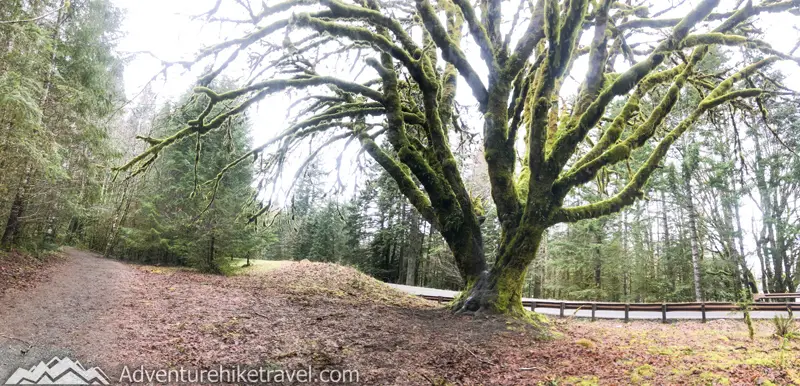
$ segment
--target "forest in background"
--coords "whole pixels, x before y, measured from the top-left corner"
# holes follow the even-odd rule
[[[251,147],[248,131],[252,124],[244,114],[226,123],[225,129],[208,133],[204,141],[184,140],[153,161],[147,173],[117,177],[111,169],[140,153],[146,146],[135,137],[164,137],[197,115],[203,105],[187,91],[185,99],[162,104],[149,88],[127,103],[121,81],[124,62],[114,51],[121,15],[107,0],[10,0],[0,10],[0,91],[0,218],[3,246],[36,252],[63,244],[81,245],[112,257],[148,263],[187,265],[214,272],[226,272],[231,258],[251,258],[324,261],[351,265],[383,281],[458,290],[463,285],[452,255],[440,234],[408,202],[392,179],[365,158],[355,194],[337,194],[329,189],[333,156],[321,156],[302,173],[283,208],[271,208],[265,221],[248,221],[257,207],[258,175],[253,165],[239,165],[214,188],[213,182],[220,168]],[[710,112],[677,142],[663,166],[652,177],[644,198],[618,214],[550,228],[540,248],[541,257],[529,267],[523,295],[547,298],[627,301],[736,300],[744,291],[791,292],[800,285],[800,162],[794,152],[800,142],[800,116],[796,104],[784,102],[767,105],[768,114],[725,107]],[[467,185],[484,214],[482,226],[488,261],[492,261],[500,230],[491,198],[481,149],[474,135],[462,132],[456,153]],[[574,192],[568,199],[578,203],[608,196],[617,175],[627,176],[643,159],[633,159],[604,169],[593,182]],[[688,87],[677,117],[686,116],[702,97]],[[702,65],[714,68],[728,59],[717,52]],[[215,88],[235,89],[234,81],[219,81]],[[782,73],[771,73],[770,79],[781,79]]]

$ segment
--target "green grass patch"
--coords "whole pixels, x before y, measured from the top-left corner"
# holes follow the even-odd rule
[[[294,262],[283,260],[264,260],[250,259],[250,266],[246,266],[247,262],[247,259],[241,259],[237,258],[232,260],[231,264],[232,270],[231,274],[235,275],[246,274],[257,274],[271,271],[291,264]]]

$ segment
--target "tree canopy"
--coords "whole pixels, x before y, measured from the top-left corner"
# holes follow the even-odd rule
[[[206,106],[179,130],[163,137],[143,137],[149,147],[116,170],[137,174],[147,169],[165,149],[187,138],[202,137],[229,127],[227,123],[273,93],[290,92],[297,107],[292,125],[219,169],[214,181],[219,182],[238,164],[254,161],[259,172],[268,179],[279,179],[288,158],[305,144],[312,146],[309,160],[334,142],[356,143],[388,174],[418,213],[441,233],[468,288],[454,306],[455,311],[524,314],[520,301],[525,274],[537,255],[545,230],[556,224],[592,219],[619,212],[643,196],[646,185],[675,143],[708,114],[724,104],[739,112],[766,111],[764,106],[795,95],[765,73],[778,60],[799,61],[789,52],[778,52],[762,39],[754,20],[764,14],[798,12],[800,1],[739,2],[722,7],[719,0],[702,0],[693,6],[595,0],[480,1],[477,7],[464,0],[366,1],[362,2],[291,0],[257,8],[239,1],[238,17],[230,17],[228,6],[220,1],[202,17],[246,31],[243,35],[208,46],[184,66],[203,65],[209,70],[198,81],[194,97]],[[473,131],[464,118],[473,109],[480,117],[480,138],[500,230],[495,262],[488,266],[481,226],[485,216],[466,183],[454,155],[456,136]],[[243,87],[228,91],[214,90],[212,81],[244,61],[250,70]],[[569,199],[581,186],[598,179],[617,179],[612,192],[578,200]],[[735,50],[742,58],[712,70],[702,64],[717,50]],[[691,88],[700,96],[690,109],[675,109]],[[459,84],[466,85],[475,106],[463,106],[457,97]],[[574,77],[580,78],[578,91],[571,96],[563,87]],[[628,173],[608,173],[614,165],[626,165]],[[581,78],[575,65],[583,59],[587,65]],[[270,211],[268,203],[252,219]]]

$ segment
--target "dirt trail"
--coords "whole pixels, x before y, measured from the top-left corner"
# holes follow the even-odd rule
[[[75,249],[66,248],[67,261],[50,268],[47,281],[22,291],[11,289],[0,300],[0,380],[5,380],[19,366],[31,367],[41,360],[46,361],[57,355],[78,358],[86,365],[92,365],[100,359],[99,355],[108,349],[117,338],[114,326],[114,309],[135,278],[135,269],[115,261],[101,258],[93,254]]]

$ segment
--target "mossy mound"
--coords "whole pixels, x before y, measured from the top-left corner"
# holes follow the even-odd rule
[[[263,278],[265,285],[284,289],[296,294],[308,295],[334,296],[340,299],[352,301],[356,303],[368,302],[396,306],[423,308],[435,308],[439,304],[400,291],[353,268],[331,263],[310,262],[305,260],[283,266],[264,273]]]

